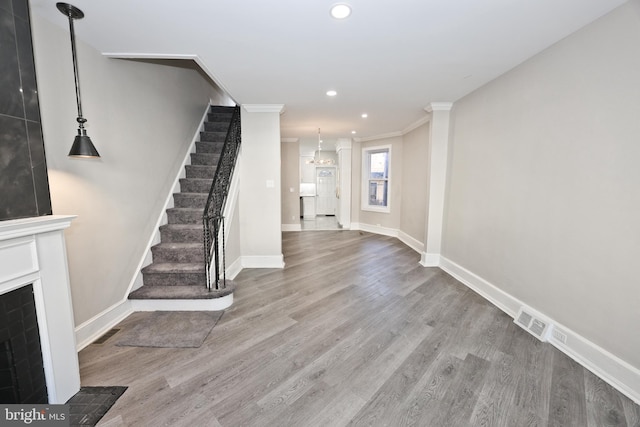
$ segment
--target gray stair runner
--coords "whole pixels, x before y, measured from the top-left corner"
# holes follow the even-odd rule
[[[180,192],[173,195],[174,207],[167,210],[168,223],[160,227],[161,242],[151,248],[153,263],[142,269],[143,279],[143,286],[130,294],[128,299],[205,299],[218,298],[229,294],[234,291],[229,279],[225,290],[207,291],[204,258],[202,216],[220,154],[233,113],[233,107],[220,107],[212,106],[204,125],[204,129],[200,134],[200,141],[196,143],[196,152],[191,154],[191,165],[185,165],[186,178],[180,179]]]

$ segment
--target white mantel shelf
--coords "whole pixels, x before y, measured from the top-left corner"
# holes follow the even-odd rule
[[[49,402],[54,405],[64,403],[80,389],[80,381],[75,339],[74,326],[66,251],[63,230],[69,227],[75,216],[65,215],[46,216],[4,221],[0,221],[0,295],[31,284],[33,288]]]
[[[49,215],[47,216],[33,217],[20,219],[0,221],[0,241],[52,231],[61,230],[69,227],[72,220],[77,217],[73,215]]]

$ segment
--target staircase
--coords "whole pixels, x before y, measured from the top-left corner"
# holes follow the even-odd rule
[[[142,269],[143,286],[129,294],[129,299],[144,309],[153,309],[153,301],[160,302],[154,306],[162,310],[170,309],[170,300],[182,300],[183,304],[173,304],[177,310],[188,310],[189,304],[184,304],[188,300],[211,300],[231,295],[234,289],[232,285],[220,290],[207,290],[203,236],[203,212],[233,113],[234,108],[212,106],[204,123],[204,131],[200,132],[200,141],[196,143],[196,152],[191,154],[191,164],[185,166],[186,177],[180,180],[180,192],[173,195],[174,207],[166,210],[168,223],[160,227],[161,242],[151,248],[153,262]],[[206,305],[196,304],[193,309],[205,309]],[[147,305],[139,302],[143,300],[147,300]]]

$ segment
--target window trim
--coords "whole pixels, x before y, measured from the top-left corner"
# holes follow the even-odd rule
[[[379,145],[381,146],[362,147],[362,162],[361,185],[361,210],[384,213],[390,213],[391,201],[392,163],[392,145]],[[370,157],[377,152],[387,151],[388,155],[387,184],[387,206],[369,205],[369,182],[371,179],[369,175],[370,169]]]

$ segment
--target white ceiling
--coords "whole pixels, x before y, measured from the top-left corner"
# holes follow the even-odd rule
[[[161,57],[196,56],[220,86],[227,90],[236,102],[244,104],[285,104],[285,111],[281,118],[282,138],[296,138],[317,145],[317,129],[322,128],[323,148],[338,137],[351,137],[354,129],[357,137],[364,138],[401,131],[425,116],[424,107],[435,101],[455,101],[625,2],[621,0],[348,0],[353,10],[349,18],[340,22],[330,17],[329,10],[335,0],[182,0],[174,2],[163,0],[73,0],[73,4],[84,11],[86,17],[75,22],[76,37],[104,53]],[[66,29],[69,23],[50,0],[31,0],[32,12]],[[339,94],[332,99],[324,94],[334,88]],[[369,113],[367,119],[360,118],[363,112]]]

